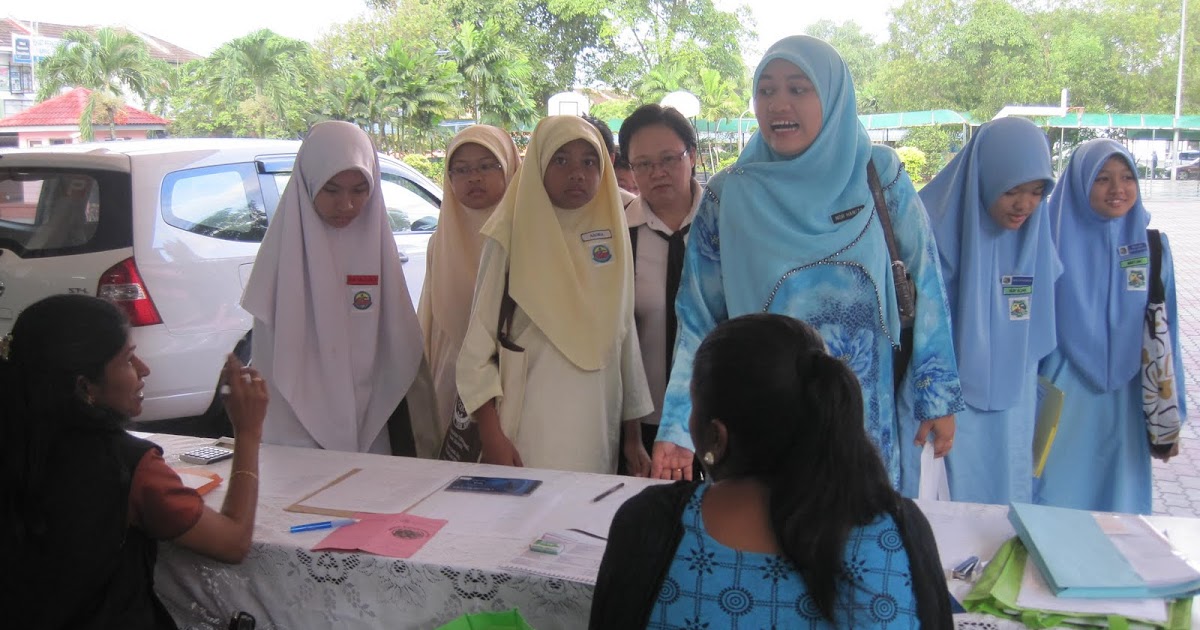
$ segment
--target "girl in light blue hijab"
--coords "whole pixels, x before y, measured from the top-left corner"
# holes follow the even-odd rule
[[[1030,502],[1032,490],[1032,448],[1036,410],[1038,362],[1056,347],[1054,285],[1062,270],[1050,236],[1050,224],[1045,201],[1054,183],[1046,135],[1034,124],[1021,118],[1003,118],[982,125],[963,149],[919,193],[932,222],[954,325],[954,342],[966,408],[956,416],[955,449],[945,458],[951,499],[983,503]]]
[[[1050,198],[1051,232],[1065,270],[1055,290],[1058,348],[1040,364],[1040,372],[1064,392],[1065,401],[1056,436],[1041,478],[1035,482],[1034,497],[1037,503],[1082,509],[1150,514],[1152,507],[1151,455],[1143,416],[1140,376],[1142,328],[1148,297],[1149,253],[1146,229],[1151,219],[1141,201],[1134,160],[1125,148],[1113,140],[1096,139],[1078,146]],[[1172,256],[1165,233],[1162,237],[1162,276],[1173,342],[1176,386],[1181,393],[1185,384],[1180,352]],[[1178,396],[1180,418],[1186,418],[1185,396]],[[1160,456],[1164,461],[1175,453]]]
[[[793,35],[770,47],[755,73],[755,112],[760,126],[735,165],[710,180],[692,228],[676,305],[679,328],[674,361],[654,453],[654,475],[664,478],[689,478],[694,447],[688,431],[689,395],[693,354],[707,333],[721,321],[747,313],[770,312],[789,315],[816,327],[834,355],[850,365],[862,387],[866,428],[886,464],[892,483],[900,487],[900,435],[923,442],[932,437],[939,457],[953,445],[954,413],[963,408],[936,248],[921,204],[893,149],[873,145],[856,115],[854,88],[850,73],[837,51],[821,40]],[[907,366],[893,366],[893,346],[900,341],[900,324],[888,250],[877,211],[889,212],[900,253],[917,285],[917,310],[912,357]],[[913,400],[908,412],[898,419],[893,369],[907,372],[899,390]],[[867,176],[868,163],[874,163],[888,208],[876,208]]]

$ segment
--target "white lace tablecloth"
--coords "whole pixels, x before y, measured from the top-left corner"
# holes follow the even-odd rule
[[[225,565],[168,543],[160,545],[155,588],[181,628],[225,629],[233,613],[245,610],[256,617],[258,630],[290,629],[435,628],[466,613],[516,608],[538,630],[586,628],[593,593],[590,585],[499,569],[500,565],[522,552],[531,540],[547,531],[574,527],[605,536],[616,508],[651,482],[629,478],[531,469],[517,469],[264,445],[261,450],[259,503],[252,549],[242,565]],[[543,479],[543,486],[526,498],[482,496],[437,492],[423,499],[415,495],[409,514],[449,520],[442,530],[408,560],[358,553],[311,551],[329,532],[288,533],[289,526],[327,519],[318,515],[288,512],[283,509],[353,468],[377,470],[397,480],[391,491],[438,475],[448,481],[462,474],[510,476]],[[920,502],[936,536],[943,566],[950,568],[972,554],[986,560],[1014,533],[1006,518],[1007,507],[961,503]],[[1157,517],[1150,519],[1169,532],[1173,542],[1192,558],[1200,558],[1200,519]],[[177,454],[212,440],[155,434],[150,439],[163,446],[168,463],[182,467]],[[982,615],[956,615],[956,627],[965,630],[1004,630],[1023,626]],[[225,484],[206,496],[206,503],[218,510],[224,498]],[[950,579],[950,591],[961,600],[972,584]],[[626,486],[599,503],[590,499],[621,481]],[[229,461],[207,467],[228,479]]]

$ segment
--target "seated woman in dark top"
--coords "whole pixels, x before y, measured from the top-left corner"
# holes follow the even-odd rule
[[[159,446],[125,432],[121,425],[141,412],[144,380],[151,372],[136,354],[125,313],[111,302],[84,295],[54,295],[28,306],[16,320],[8,346],[0,349],[0,537],[8,547],[1,584],[7,628],[156,629],[177,627],[152,590],[158,540],[167,540],[224,562],[240,563],[251,545],[258,490],[258,453],[268,394],[264,381],[230,354],[223,377],[230,387],[224,403],[237,437],[226,497],[220,513],[210,508],[163,460]]]
[[[864,431],[861,391],[853,373],[840,361],[828,355],[817,331],[798,320],[781,315],[755,314],[729,320],[715,327],[696,352],[691,390],[690,432],[711,482],[682,482],[649,488],[625,503],[616,514],[595,589],[590,628],[675,628],[703,622],[710,628],[806,628],[827,627],[950,628],[952,624],[946,583],[930,527],[918,508],[893,490],[879,456]]]

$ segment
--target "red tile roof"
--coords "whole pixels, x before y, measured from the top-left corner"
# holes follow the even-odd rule
[[[6,128],[17,127],[78,126],[81,114],[86,106],[91,90],[80,87],[37,104],[23,111],[0,120],[0,127]],[[168,120],[125,104],[117,118],[117,126],[141,126],[150,125],[165,126],[169,124]]]
[[[69,30],[79,29],[93,34],[106,25],[69,25],[2,18],[0,22],[0,47],[12,48],[13,36],[41,35],[45,37],[60,38]],[[114,30],[130,32],[142,38],[146,43],[151,57],[175,64],[181,64],[191,60],[202,59],[202,56],[173,44],[128,27],[113,25]]]

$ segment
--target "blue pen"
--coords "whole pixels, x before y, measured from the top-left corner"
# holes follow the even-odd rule
[[[337,519],[337,520],[317,522],[298,525],[290,527],[289,533],[298,533],[317,530],[330,529],[357,523],[356,519]]]

